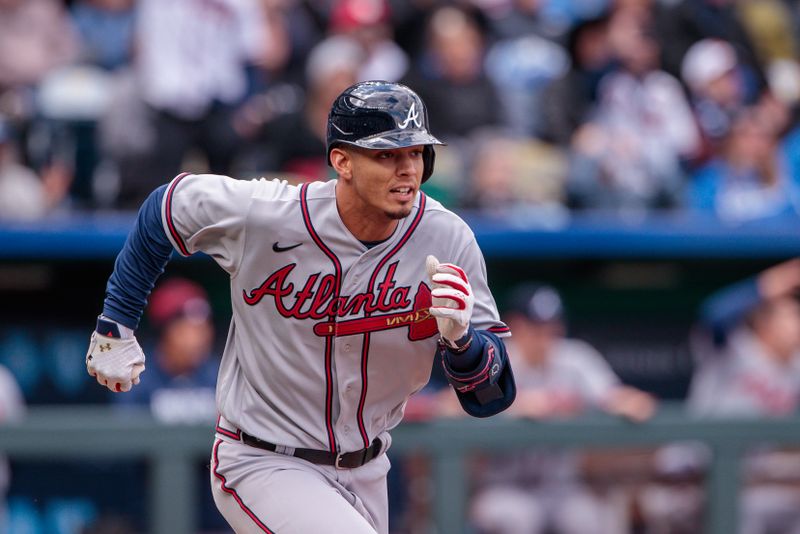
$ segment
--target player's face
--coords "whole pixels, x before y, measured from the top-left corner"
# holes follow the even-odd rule
[[[389,220],[401,219],[409,215],[421,184],[421,179],[424,167],[422,145],[409,147],[381,150],[373,150],[348,147],[347,151],[350,156],[348,171],[342,178],[347,181],[353,202],[369,217],[381,216]]]

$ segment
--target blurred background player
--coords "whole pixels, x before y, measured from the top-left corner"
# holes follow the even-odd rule
[[[205,290],[194,282],[181,278],[171,278],[156,287],[151,296],[147,317],[156,337],[151,359],[147,367],[148,379],[126,395],[113,395],[114,402],[123,406],[148,406],[155,417],[164,423],[186,423],[213,422],[216,416],[214,392],[219,364],[218,358],[212,356],[214,340],[214,329],[211,320],[211,310]]]
[[[800,303],[797,298],[800,287],[800,259],[793,259],[768,269],[755,276],[719,290],[702,304],[699,324],[693,334],[693,350],[698,364],[693,377],[687,403],[688,410],[699,418],[774,418],[795,414],[800,404]],[[744,485],[740,509],[739,534],[799,533],[800,527],[800,451],[765,445],[746,454],[742,474]],[[660,532],[689,533],[701,528],[703,497],[696,487],[672,486],[668,483],[644,492],[642,511],[649,522],[662,526]],[[674,445],[661,450],[656,456],[658,472],[668,480],[691,472],[702,473],[708,466],[710,456],[704,446]],[[687,524],[686,517],[694,518],[695,524]]]
[[[161,424],[212,424],[216,419],[215,389],[220,360],[214,353],[214,328],[208,296],[202,286],[186,278],[172,277],[158,284],[151,295],[146,317],[154,341],[147,367],[148,379],[125,395],[112,395],[112,401],[120,408],[146,407]],[[224,529],[226,524],[215,508],[208,478],[208,461],[197,463],[197,475],[202,482],[202,504],[200,514],[200,525],[207,529]],[[121,478],[126,472],[132,484],[141,483],[141,471],[130,465],[125,469],[118,468],[116,472]]]
[[[637,422],[645,421],[655,413],[656,401],[649,394],[621,383],[601,354],[585,342],[565,337],[564,311],[561,297],[554,288],[546,285],[526,285],[515,290],[505,317],[514,334],[510,349],[518,378],[518,397],[508,414],[537,419],[569,418],[593,410],[601,410]],[[626,531],[627,511],[624,493],[595,491],[582,481],[582,465],[588,464],[588,457],[569,452],[541,450],[505,455],[492,460],[481,476],[481,489],[473,502],[472,519],[479,532],[497,534],[532,534],[550,532],[569,534],[617,533]]]
[[[0,365],[0,425],[9,422],[17,421],[24,416],[25,408],[24,400],[18,384],[11,373],[4,366]],[[0,531],[5,532],[9,532],[11,528],[7,528],[6,495],[10,481],[10,472],[7,460],[4,456],[0,456]]]
[[[689,409],[697,415],[707,417],[780,417],[795,414],[800,403],[800,304],[797,299],[800,288],[800,260],[794,259],[768,269],[756,276],[724,289],[710,297],[703,307],[702,321],[713,342],[698,347],[701,364],[695,376],[688,400]],[[740,534],[766,534],[770,532],[799,533],[800,526],[800,452],[796,450],[780,450],[766,445],[759,450],[750,452],[743,467],[744,489],[741,511]]]

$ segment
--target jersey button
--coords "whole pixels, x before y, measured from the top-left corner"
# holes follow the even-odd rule
[[[350,431],[350,427],[346,425],[343,428],[345,434],[348,434]]]

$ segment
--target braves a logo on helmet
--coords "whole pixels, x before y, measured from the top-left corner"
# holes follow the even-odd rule
[[[397,286],[394,276],[399,263],[395,262],[388,267],[383,281],[377,284],[375,293],[367,292],[350,295],[334,295],[335,279],[330,273],[322,276],[318,273],[308,277],[300,290],[295,292],[295,285],[287,280],[297,264],[290,264],[274,272],[258,287],[248,292],[243,290],[243,299],[248,305],[255,306],[266,296],[272,296],[277,311],[284,317],[302,320],[313,319],[318,321],[313,328],[315,334],[321,337],[353,335],[405,327],[409,328],[408,336],[411,341],[425,339],[438,333],[435,318],[428,312],[431,305],[431,290],[421,281],[412,302],[409,298],[410,286]],[[348,318],[363,314],[362,317]]]
[[[416,109],[414,101],[412,102],[407,115],[404,121],[398,124],[399,129],[405,129],[412,123],[418,128],[422,128],[422,122],[419,113]]]

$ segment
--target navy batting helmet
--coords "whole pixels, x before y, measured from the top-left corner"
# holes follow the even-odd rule
[[[327,156],[329,165],[331,150],[342,143],[369,149],[390,149],[424,145],[423,154],[424,168],[421,182],[427,181],[433,171],[435,156],[433,145],[440,145],[444,144],[429,133],[427,112],[424,103],[416,93],[405,85],[384,81],[365,81],[356,84],[348,88],[337,97],[333,104],[328,118],[327,133]]]

